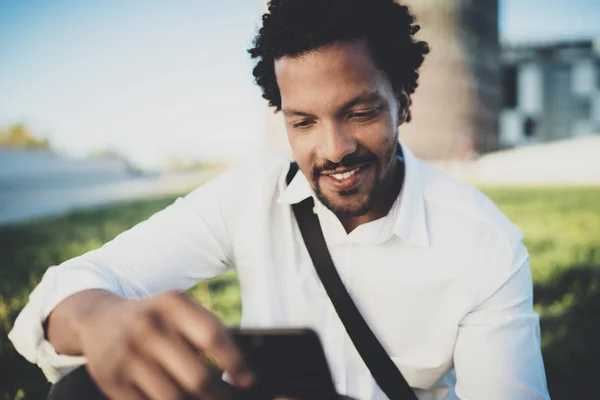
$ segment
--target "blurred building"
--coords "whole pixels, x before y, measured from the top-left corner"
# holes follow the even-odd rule
[[[205,170],[171,174],[159,174],[141,173],[131,168],[126,161],[116,155],[104,154],[81,159],[68,158],[45,149],[24,149],[0,147],[0,225],[20,222],[42,217],[65,213],[75,209],[92,208],[119,201],[125,201],[169,195],[179,195],[214,177],[218,170]]]
[[[421,159],[446,160],[468,159],[478,154],[498,149],[498,116],[501,104],[498,21],[498,0],[401,0],[412,8],[422,29],[417,37],[430,43],[431,52],[427,57],[421,70],[418,88],[413,97],[412,115],[414,120],[400,128],[400,137]]]
[[[593,135],[600,132],[600,39],[595,41],[585,41],[538,45],[529,45],[507,46],[502,50],[503,89],[503,108],[500,120],[500,142],[503,147],[511,147],[526,144]]]
[[[46,149],[25,149],[0,147],[0,191],[6,192],[13,190],[28,190],[32,188],[40,189],[50,187],[65,187],[99,184],[129,179],[133,175],[129,166],[121,157],[109,155],[92,157],[85,159],[74,159],[65,157]]]

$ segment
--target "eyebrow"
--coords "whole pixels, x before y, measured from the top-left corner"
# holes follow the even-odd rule
[[[357,105],[367,103],[371,103],[382,99],[378,92],[374,91],[365,91],[360,94],[347,102],[341,107],[341,113]],[[289,117],[297,116],[302,117],[314,117],[314,115],[303,111],[292,109],[285,108],[281,110],[283,111],[284,116]]]
[[[360,104],[371,103],[382,100],[382,98],[378,92],[374,91],[365,91],[359,95],[349,101],[342,106],[341,111],[345,111],[355,106]]]

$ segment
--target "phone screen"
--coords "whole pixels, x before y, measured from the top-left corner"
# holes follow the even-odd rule
[[[246,358],[257,374],[257,383],[253,391],[252,399],[272,399],[277,396],[295,398],[322,400],[337,399],[335,387],[329,367],[318,335],[310,329],[285,329],[281,330],[263,329],[237,329],[232,331],[233,336]]]

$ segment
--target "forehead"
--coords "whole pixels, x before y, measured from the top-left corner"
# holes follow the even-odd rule
[[[391,94],[391,85],[385,74],[376,66],[364,41],[340,42],[325,46],[295,57],[285,56],[275,60],[275,73],[281,96],[283,109],[291,108],[313,113],[332,111],[354,97],[366,92],[376,92],[382,97]]]

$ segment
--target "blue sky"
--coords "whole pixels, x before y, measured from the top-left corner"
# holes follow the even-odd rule
[[[72,155],[84,155],[97,148],[114,148],[145,168],[159,165],[170,157],[208,158],[237,157],[248,154],[259,145],[264,136],[265,108],[258,89],[252,83],[251,62],[245,51],[250,44],[263,9],[263,0],[175,0],[169,1],[147,0],[0,0],[0,127],[23,121],[39,136],[49,137],[56,149]],[[500,31],[503,38],[512,41],[600,37],[600,0],[500,0]]]
[[[500,33],[503,40],[512,42],[529,41],[562,40],[583,38],[600,37],[600,0],[499,0],[500,19],[499,23]]]

